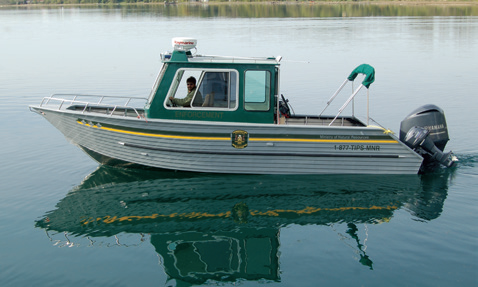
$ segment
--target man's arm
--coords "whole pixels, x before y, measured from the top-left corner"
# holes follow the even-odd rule
[[[174,98],[172,99],[171,100],[172,103],[179,106],[186,106],[190,107],[191,101],[193,97],[196,90],[197,89],[195,89],[190,92],[189,92],[185,98],[181,99]]]

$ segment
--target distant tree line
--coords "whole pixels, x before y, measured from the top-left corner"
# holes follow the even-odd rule
[[[178,17],[185,16],[208,17],[242,17],[255,18],[280,17],[284,18],[291,17],[360,17],[383,16],[478,16],[478,6],[476,1],[471,5],[439,5],[431,7],[427,5],[347,5],[356,2],[351,0],[326,0],[314,1],[318,3],[326,1],[340,3],[339,5],[269,5],[265,2],[272,2],[276,4],[286,1],[248,0],[236,0],[231,2],[242,3],[238,5],[188,5],[189,0],[176,0],[186,5],[166,5],[162,3],[177,3],[173,0],[68,0],[0,0],[0,7],[8,7],[7,3],[14,7],[42,7],[30,4],[57,5],[88,5],[107,9],[120,6],[124,13],[143,13],[152,15],[171,16]],[[227,3],[227,0],[209,0],[210,4],[217,3]],[[402,0],[396,3],[404,3],[424,0]],[[299,0],[299,3],[312,2]],[[395,0],[376,0],[381,2]],[[448,0],[447,3],[453,3],[454,0]],[[444,0],[430,0],[439,2]],[[358,0],[358,2],[363,1],[371,0]]]
[[[39,4],[110,4],[133,3],[175,3],[198,2],[259,2],[285,2],[289,1],[300,2],[313,2],[313,0],[249,0],[0,0],[0,5],[16,5]],[[359,1],[361,0],[320,0],[320,2],[348,2]]]
[[[110,4],[131,3],[163,3],[169,1],[161,0],[0,0],[0,4],[24,5],[27,4]],[[174,2],[178,2],[177,0],[173,0]]]
[[[110,4],[133,3],[175,3],[198,2],[204,2],[204,0],[0,0],[0,4],[22,5],[29,4]],[[267,0],[234,0],[232,2],[264,2]],[[229,0],[209,0],[212,2],[230,2]],[[302,1],[307,1],[305,0],[299,0]],[[282,0],[278,0],[278,2]]]
[[[372,2],[376,1],[383,2],[394,2],[399,1],[403,3],[411,2],[410,3],[423,1],[426,2],[438,2],[443,3],[443,1],[447,3],[460,2],[476,3],[477,0],[4,0],[0,0],[0,5],[17,5],[40,4],[52,4],[59,5],[63,4],[70,5],[93,4],[126,4],[159,3],[172,4],[177,3],[200,2],[223,3],[230,2],[249,3],[270,2],[274,3],[283,2],[319,2],[317,3],[324,2]]]

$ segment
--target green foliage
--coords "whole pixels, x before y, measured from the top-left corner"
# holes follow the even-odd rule
[[[203,3],[201,2],[218,3],[270,3],[274,4],[287,3],[316,3],[333,2],[331,3],[344,2],[350,3],[359,2],[396,2],[405,3],[422,2],[441,3],[445,2],[449,3],[458,2],[467,2],[471,3],[477,0],[320,0],[316,1],[312,0],[0,0],[0,5],[26,5],[30,4],[51,5],[63,5],[61,4],[70,5],[93,4],[132,4],[136,3],[140,4],[155,3],[181,3],[196,2]]]

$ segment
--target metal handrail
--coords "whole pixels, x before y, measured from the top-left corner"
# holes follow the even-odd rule
[[[134,111],[139,119],[141,116],[136,108],[132,106],[128,106],[131,100],[144,100],[146,104],[148,99],[143,97],[112,96],[96,95],[74,94],[54,94],[50,96],[43,98],[40,104],[40,107],[50,104],[51,101],[59,102],[58,110],[61,110],[64,104],[68,103],[71,105],[76,104],[85,105],[85,106],[82,112],[83,113],[87,112],[88,107],[100,106],[107,108],[113,108],[109,116],[113,116],[114,112],[119,108],[129,109]],[[111,104],[103,103],[104,99],[127,99],[124,105]],[[80,97],[100,98],[97,102],[86,101],[76,100]],[[72,99],[66,99],[60,97],[72,97]]]

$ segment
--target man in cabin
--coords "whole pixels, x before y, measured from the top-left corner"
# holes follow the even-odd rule
[[[191,102],[193,98],[196,91],[196,80],[195,78],[191,76],[186,81],[187,85],[188,93],[186,97],[182,99],[175,98],[171,96],[169,99],[170,99],[171,103],[177,106],[190,107],[191,107]],[[195,106],[201,106],[202,104],[202,97],[200,93],[198,91],[198,95],[195,98],[193,104]]]

